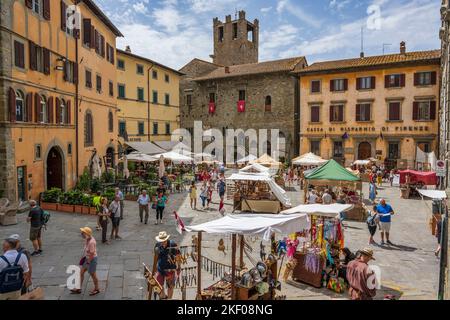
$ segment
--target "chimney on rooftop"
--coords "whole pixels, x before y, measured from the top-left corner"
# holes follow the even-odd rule
[[[365,56],[364,52],[361,52],[360,54],[360,58],[364,58]]]
[[[131,53],[131,50],[130,46],[126,46],[126,47],[125,51],[129,53]]]
[[[405,53],[406,55],[406,45],[405,41],[402,41],[400,44],[400,53],[404,55]]]

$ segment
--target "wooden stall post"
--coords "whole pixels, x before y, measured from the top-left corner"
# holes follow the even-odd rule
[[[244,264],[244,236],[242,235],[239,236],[240,240],[240,254],[239,265],[241,269],[243,269],[245,265]]]
[[[202,280],[201,276],[202,272],[202,257],[201,253],[202,239],[202,232],[198,232],[197,241],[197,300],[201,300],[202,284]]]
[[[231,283],[231,299],[234,300],[236,299],[236,290],[235,286],[236,276],[236,259],[237,243],[237,239],[236,234],[233,234],[232,237],[232,260],[231,271],[232,273],[231,278],[232,276]]]

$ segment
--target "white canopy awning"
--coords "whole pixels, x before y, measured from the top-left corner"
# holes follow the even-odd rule
[[[132,153],[131,153],[126,156],[126,160],[132,162],[154,162],[158,161],[158,158],[145,154],[143,154],[138,152],[134,152]]]
[[[247,156],[239,160],[237,160],[238,165],[239,164],[242,164],[250,162],[255,160],[258,158],[255,156],[250,154],[250,155]]]
[[[225,235],[229,234],[248,235],[261,235],[266,241],[270,240],[271,235],[273,232],[287,236],[287,235],[304,230],[310,229],[310,220],[306,214],[290,215],[275,215],[253,214],[244,214],[240,215],[228,215],[217,220],[211,221],[198,225],[185,227],[185,230],[189,232],[204,232],[210,234],[218,234]]]
[[[285,190],[280,187],[270,176],[269,173],[246,173],[242,172],[237,174],[233,174],[226,180],[239,181],[253,181],[266,182],[269,186],[272,192],[279,201],[286,207],[291,207],[291,203],[290,199]]]
[[[334,204],[326,205],[320,204],[316,204],[300,205],[296,207],[281,212],[281,214],[287,215],[304,213],[304,214],[321,216],[333,218],[338,218],[341,212],[345,212],[352,209],[354,205],[348,204],[338,204]]]
[[[252,173],[250,172],[257,173],[268,173],[270,170],[270,168],[264,166],[257,163],[256,163],[249,165],[238,171],[241,173]]]
[[[310,166],[317,165],[317,166],[325,164],[328,160],[326,160],[312,153],[307,153],[295,159],[291,162],[295,165],[306,166]]]
[[[151,142],[125,142],[125,144],[135,150],[139,153],[150,155],[153,155],[165,152],[166,150],[163,149],[156,145]]]
[[[447,199],[447,195],[445,191],[439,190],[417,190],[422,196],[430,198],[434,200],[438,200]]]
[[[357,160],[353,162],[353,165],[359,165],[364,166],[369,164],[372,162],[369,160]]]
[[[194,162],[193,158],[180,154],[176,152],[171,151],[171,152],[164,153],[153,156],[158,159],[162,156],[165,160],[169,160],[175,163],[191,163],[193,160]]]

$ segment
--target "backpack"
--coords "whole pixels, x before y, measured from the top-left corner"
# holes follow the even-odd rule
[[[367,225],[371,227],[373,227],[377,225],[376,220],[378,216],[378,214],[374,215],[370,215],[367,220]]]
[[[42,209],[41,216],[41,221],[42,225],[46,226],[48,223],[50,219],[50,213],[47,211],[43,211]]]
[[[18,263],[22,254],[19,252],[13,265],[11,265],[5,256],[0,256],[0,259],[4,260],[7,264],[7,267],[3,269],[0,273],[0,293],[8,293],[16,291],[21,290],[23,285],[24,281],[23,269]]]

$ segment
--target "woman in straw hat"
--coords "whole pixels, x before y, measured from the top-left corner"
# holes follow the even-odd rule
[[[77,294],[81,294],[81,287],[83,283],[84,279],[84,275],[86,271],[90,274],[93,280],[94,288],[89,294],[91,297],[100,293],[98,279],[96,273],[97,262],[97,258],[96,241],[92,234],[92,229],[88,227],[84,227],[80,229],[82,238],[85,239],[85,244],[84,249],[83,256],[80,261],[81,270],[80,277],[80,288],[72,289],[70,293]]]
[[[170,235],[163,231],[155,238],[157,242],[155,246],[155,252],[157,255],[157,273],[156,278],[159,283],[163,288],[162,297],[164,299],[172,299],[175,285],[178,267],[176,263],[176,258],[179,254],[179,250],[177,244],[172,240],[170,240]],[[164,289],[164,283],[166,283],[168,290],[166,296]]]

